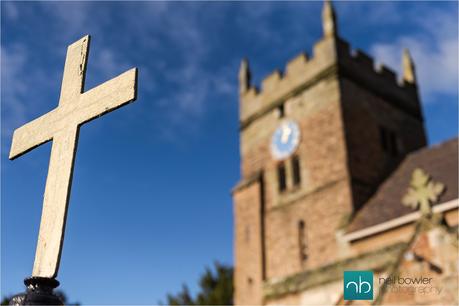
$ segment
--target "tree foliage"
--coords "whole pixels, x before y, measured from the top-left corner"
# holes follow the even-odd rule
[[[0,303],[0,305],[9,305],[9,303],[11,299],[12,298],[8,296],[4,296]]]
[[[183,285],[181,291],[174,295],[168,294],[167,297],[167,305],[233,305],[233,268],[228,266],[223,265],[216,262],[213,271],[207,267],[204,273],[200,278],[199,283],[199,292],[197,293],[195,298],[192,297],[187,286]]]

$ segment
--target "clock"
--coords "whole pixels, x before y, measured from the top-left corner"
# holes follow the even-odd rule
[[[271,141],[271,152],[275,160],[282,160],[288,158],[297,149],[300,139],[300,130],[298,124],[294,121],[290,120],[286,120],[281,123],[277,128],[273,134]]]

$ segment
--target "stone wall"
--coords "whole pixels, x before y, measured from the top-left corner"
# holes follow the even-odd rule
[[[277,69],[261,81],[261,90],[250,83],[240,94],[240,124],[241,184],[234,192],[235,218],[235,295],[237,304],[260,304],[263,300],[262,285],[292,275],[331,264],[346,257],[359,255],[359,248],[352,248],[338,239],[341,230],[352,216],[371,196],[379,185],[408,153],[426,144],[422,115],[416,85],[398,81],[396,75],[384,66],[375,69],[372,59],[360,51],[351,52],[348,44],[338,37],[328,36],[316,43],[311,59],[304,52],[287,63],[284,73]],[[272,158],[270,150],[271,138],[276,128],[285,118],[298,122],[301,132],[300,144],[294,154],[300,158],[301,185],[293,186],[291,159],[285,161],[287,184],[287,191],[280,192],[278,186],[277,167],[279,162]],[[395,133],[399,150],[395,155],[384,151],[381,140],[380,126]],[[306,230],[304,239],[307,245],[307,260],[301,260],[298,225],[300,221],[304,222]],[[269,302],[294,303],[304,300],[300,293]],[[264,180],[253,180],[261,172]],[[368,247],[361,245],[362,250],[369,251]],[[247,232],[250,232],[250,240],[246,240]]]
[[[262,181],[261,176],[256,176],[246,184],[240,186],[233,191],[234,207],[234,218],[235,222],[234,231],[234,246],[235,270],[234,274],[235,290],[234,300],[236,304],[261,304],[262,300],[263,266],[262,233],[262,188]]]

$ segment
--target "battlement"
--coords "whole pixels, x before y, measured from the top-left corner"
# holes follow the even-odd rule
[[[261,82],[261,90],[258,90],[256,85],[251,84],[246,91],[241,93],[240,99],[241,121],[245,121],[261,112],[265,112],[274,107],[293,94],[298,91],[300,87],[307,86],[311,81],[336,63],[336,50],[334,39],[324,39],[315,44],[313,57],[309,58],[304,52],[300,54],[288,62],[282,73],[278,68],[264,78]]]
[[[343,48],[339,51],[339,75],[342,80],[344,78],[352,81],[360,86],[365,88],[375,94],[384,98],[386,101],[410,114],[415,117],[422,118],[416,84],[403,79],[403,75],[397,76],[396,72],[383,64],[376,64],[374,59],[360,50],[350,51],[348,44],[347,47],[342,44]]]
[[[399,83],[397,80],[397,76],[395,72],[383,64],[379,64],[375,67],[375,71],[379,74],[385,79],[395,84],[399,85]]]
[[[289,75],[293,75],[298,74],[303,72],[306,67],[307,61],[308,61],[308,57],[306,53],[304,52],[303,52],[288,62],[286,66],[286,73]]]
[[[278,86],[283,77],[281,71],[276,69],[275,71],[274,71],[270,74],[264,79],[262,81],[262,85],[261,87],[263,92],[269,92],[277,89]]]
[[[369,70],[374,68],[375,66],[375,64],[373,58],[372,58],[361,50],[360,49],[356,49],[351,51],[351,55],[354,59],[357,62],[362,66],[367,67]]]
[[[353,80],[366,87],[370,90],[386,97],[402,108],[411,112],[416,116],[420,116],[416,85],[397,78],[397,74],[391,69],[381,64],[375,65],[374,59],[359,49],[352,50],[347,42],[337,37],[328,37],[320,40],[313,46],[313,55],[310,59],[306,53],[302,53],[289,61],[283,71],[276,69],[261,81],[261,91],[251,84],[247,91],[241,93],[240,117],[243,127],[255,118],[271,110],[282,103],[287,99],[297,94],[308,87],[313,85],[324,78],[333,76],[340,79],[344,77]]]

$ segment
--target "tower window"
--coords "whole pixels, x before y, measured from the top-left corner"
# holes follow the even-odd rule
[[[301,174],[300,161],[298,156],[296,155],[294,155],[291,161],[292,165],[293,186],[299,186],[301,182]]]
[[[390,132],[389,134],[389,138],[391,153],[393,156],[397,156],[399,152],[397,142],[397,137],[395,133],[394,132]]]
[[[308,249],[306,233],[306,229],[305,222],[301,219],[298,223],[298,237],[299,257],[300,262],[302,265],[306,259],[307,261],[308,253]]]
[[[381,126],[380,129],[380,139],[381,145],[384,151],[394,156],[397,156],[400,152],[400,151],[397,134],[393,131]]]
[[[283,162],[282,162],[277,165],[278,182],[278,187],[280,192],[281,192],[285,191],[287,186],[286,183],[286,170],[285,166]]]
[[[384,127],[380,126],[379,128],[380,134],[380,142],[383,149],[386,153],[388,151],[387,136],[387,131]]]
[[[282,104],[278,106],[277,109],[278,118],[283,118],[285,115],[285,108],[284,104]]]

